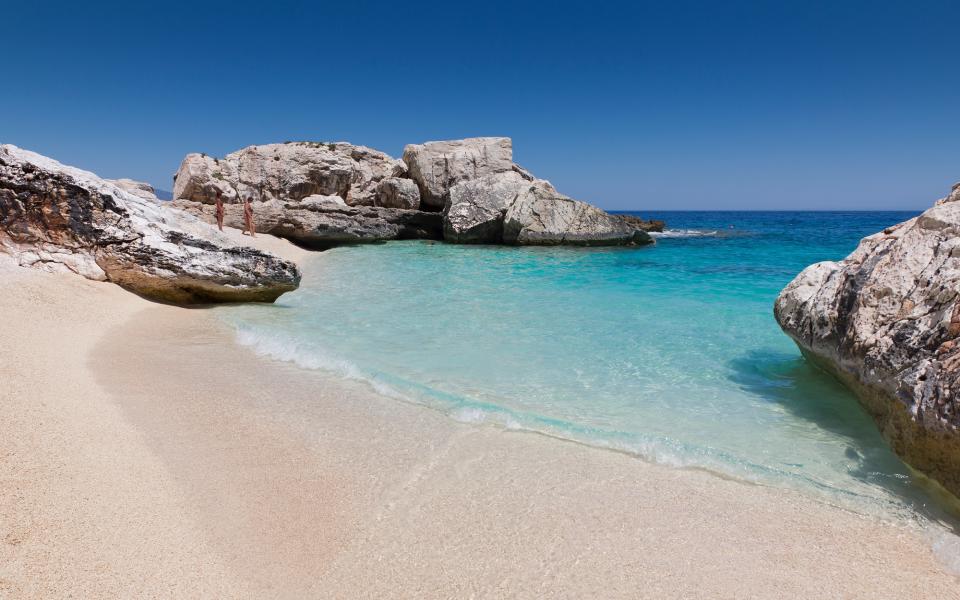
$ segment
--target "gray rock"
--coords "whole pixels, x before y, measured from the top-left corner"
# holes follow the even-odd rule
[[[934,479],[955,495],[960,495],[960,304],[960,188],[955,188],[951,194],[920,216],[863,239],[855,252],[840,262],[821,262],[806,268],[779,294],[774,311],[779,325],[794,339],[807,358],[836,375],[854,391],[895,451],[910,465]]]
[[[594,206],[560,195],[548,182],[536,181],[519,193],[504,215],[503,241],[508,244],[531,245],[607,245],[648,244],[654,242],[646,232],[640,230]]]
[[[308,248],[324,249],[343,244],[365,243],[404,239],[432,239],[437,240],[442,238],[442,217],[441,213],[379,207],[338,205],[332,202],[293,202],[285,204],[273,201],[263,203],[253,202],[257,232],[267,233],[288,239]],[[214,209],[212,205],[182,201],[175,201],[172,205],[200,218],[209,223],[215,223]],[[230,227],[243,228],[242,204],[230,203],[225,205],[224,224]]]
[[[503,218],[506,211],[512,204],[520,192],[530,187],[532,183],[516,172],[508,171],[461,182],[456,184],[451,188],[447,205],[444,212],[444,239],[451,242],[464,243],[501,243],[503,239]]]
[[[195,218],[133,194],[88,172],[65,166],[53,160],[8,144],[0,147],[0,250],[17,258],[20,264],[57,271],[72,271],[91,279],[111,281],[148,298],[177,303],[241,301],[272,301],[285,292],[296,289],[301,277],[295,265],[266,253],[233,244],[230,239]]]
[[[395,208],[411,210],[416,210],[420,208],[420,193],[416,183],[409,179],[390,177],[381,181],[377,190],[377,198],[376,205],[389,208]]]
[[[232,153],[221,159],[199,154],[188,154],[175,175],[174,198],[206,203],[214,203],[216,189],[229,199],[252,197],[256,201],[295,201],[314,195],[337,195],[350,205],[374,205],[378,186],[383,179],[405,175],[406,169],[402,162],[376,150],[346,143],[291,142],[248,147]]]
[[[515,170],[512,158],[512,141],[507,137],[485,137],[459,140],[429,142],[422,144],[412,144],[405,147],[403,155],[410,176],[417,184],[420,190],[421,202],[424,207],[439,210],[443,208],[449,198],[450,189],[459,182],[479,178],[487,175]]]

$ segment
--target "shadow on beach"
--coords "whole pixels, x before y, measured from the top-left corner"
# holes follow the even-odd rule
[[[844,439],[847,444],[846,455],[854,466],[849,471],[851,476],[884,489],[923,516],[940,522],[960,533],[960,502],[935,483],[913,470],[896,456],[883,439],[873,420],[859,404],[854,394],[831,375],[811,365],[798,355],[755,350],[728,362],[731,369],[730,380],[743,390],[766,401],[775,403],[792,414]]]

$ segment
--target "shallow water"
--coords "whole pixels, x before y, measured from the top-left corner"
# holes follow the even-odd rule
[[[806,364],[772,318],[772,304],[779,290],[808,263],[845,257],[862,237],[915,215],[908,213],[679,212],[642,214],[667,220],[669,228],[653,247],[626,249],[517,248],[458,246],[421,242],[345,247],[327,251],[306,266],[302,287],[272,306],[253,305],[218,309],[218,313],[236,327],[240,341],[273,358],[368,381],[381,392],[442,410],[459,420],[535,430],[677,466],[703,467],[736,478],[804,490],[857,511],[914,518],[919,513],[938,514],[931,500],[882,441],[872,422],[842,385]]]

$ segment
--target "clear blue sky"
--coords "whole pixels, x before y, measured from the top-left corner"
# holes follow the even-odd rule
[[[909,209],[927,207],[960,177],[960,2],[819,1],[783,2],[436,2],[194,2],[6,2],[2,10],[4,71],[0,104],[0,142],[16,144],[110,177],[132,177],[168,189],[182,156],[196,150],[219,156],[247,145],[289,140],[345,140],[399,155],[405,143],[483,135],[511,135],[517,161],[568,194],[610,209]]]

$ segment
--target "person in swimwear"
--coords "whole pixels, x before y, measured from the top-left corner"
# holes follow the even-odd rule
[[[243,209],[244,215],[245,228],[244,235],[248,232],[251,237],[255,237],[255,230],[254,217],[252,205],[252,198],[248,196],[245,200]]]
[[[225,211],[223,202],[222,198],[222,194],[221,190],[217,189],[216,192],[215,212],[216,220],[219,230],[223,232],[223,227],[224,215]]]

